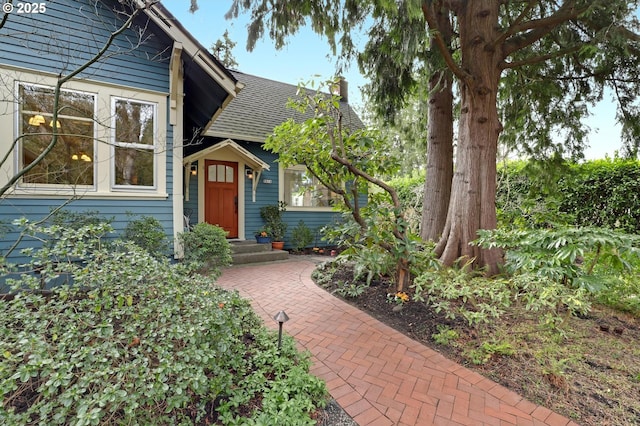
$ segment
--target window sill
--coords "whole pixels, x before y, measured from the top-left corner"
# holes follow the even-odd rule
[[[74,190],[60,189],[44,189],[18,188],[6,194],[7,197],[20,198],[70,198],[93,199],[168,199],[168,194],[155,191],[106,191],[96,191],[92,189],[78,189]]]
[[[287,211],[300,212],[336,212],[333,207],[311,207],[291,206],[287,206],[286,209]]]

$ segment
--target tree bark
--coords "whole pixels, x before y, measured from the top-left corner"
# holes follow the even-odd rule
[[[448,69],[437,73],[430,78],[429,85],[428,137],[426,167],[426,177],[424,187],[422,219],[421,224],[421,238],[426,241],[433,241],[437,242],[440,238],[446,222],[448,208],[450,200],[453,171],[453,106],[452,77]]]
[[[460,258],[473,261],[476,266],[485,267],[488,275],[496,274],[502,261],[502,251],[483,249],[468,244],[476,238],[478,229],[495,229],[497,224],[495,203],[496,189],[496,161],[498,137],[502,129],[497,112],[497,93],[501,70],[500,65],[503,58],[500,46],[491,46],[491,41],[497,39],[498,8],[500,3],[493,0],[473,0],[465,3],[458,12],[458,18],[462,51],[462,70],[468,75],[460,81],[461,109],[455,170],[452,183],[452,190],[445,227],[435,250],[444,264],[452,265]]]
[[[453,175],[453,73],[446,67],[442,70],[433,72],[429,81],[428,130],[426,173],[424,188],[421,228],[421,238],[426,241],[432,241],[437,242],[441,236],[446,222],[448,206],[450,201],[452,179]],[[445,45],[450,48],[453,31],[450,19],[450,14],[442,8],[436,8],[434,12],[439,33]],[[431,45],[436,46],[435,34],[431,34]]]

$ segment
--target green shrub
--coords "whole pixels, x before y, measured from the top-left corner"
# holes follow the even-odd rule
[[[634,195],[640,193],[640,161],[615,158],[614,159],[596,160],[578,164],[554,161],[546,162],[529,162],[519,161],[509,162],[499,167],[496,201],[499,222],[511,227],[534,228],[543,228],[548,226],[569,225],[617,229],[627,233],[640,233],[640,197]]]
[[[395,265],[395,260],[389,253],[378,246],[372,246],[368,247],[364,246],[354,250],[350,250],[344,255],[349,259],[354,262],[354,279],[359,280],[364,278],[368,287],[374,279],[379,279],[384,276],[387,276],[393,273]]]
[[[138,246],[146,250],[156,258],[162,257],[168,255],[169,245],[164,229],[157,218],[150,216],[144,216],[138,219],[129,221],[124,230],[123,238],[134,243]]]
[[[219,420],[226,424],[279,424],[283,418],[291,424],[313,424],[310,415],[326,396],[324,383],[308,374],[309,357],[296,351],[294,340],[286,335],[279,352],[275,333],[264,328],[246,300],[241,299],[236,292],[228,292],[214,286],[211,279],[202,275],[188,276],[183,265],[156,259],[132,243],[119,241],[107,250],[97,243],[76,247],[95,225],[89,225],[78,231],[65,231],[55,245],[44,250],[58,258],[74,258],[77,262],[44,265],[43,274],[48,278],[61,273],[71,273],[73,285],[60,286],[47,293],[23,290],[34,285],[32,277],[26,275],[12,283],[14,289],[23,289],[0,305],[0,423],[14,425],[40,424],[85,425],[214,424]],[[48,257],[44,254],[32,253],[39,263]]]
[[[96,225],[105,223],[109,224],[114,221],[114,217],[106,218],[101,215],[99,211],[90,210],[82,211],[74,211],[65,209],[53,210],[49,219],[50,224],[73,229],[78,229],[84,226],[91,225]]]
[[[305,224],[303,220],[300,220],[297,226],[293,228],[292,233],[292,239],[291,243],[294,250],[298,252],[302,250],[312,244],[314,237],[311,229]]]
[[[563,195],[559,208],[560,212],[568,212],[575,216],[575,226],[582,226],[606,227],[612,229],[617,229],[623,232],[640,234],[640,168],[640,161],[634,160],[615,159],[598,160],[572,166],[573,173],[560,181],[560,189]]]
[[[479,231],[479,237],[476,244],[486,248],[498,247],[507,250],[505,265],[510,273],[528,273],[574,287],[583,287],[593,292],[600,290],[607,279],[619,273],[629,273],[632,268],[631,260],[639,258],[640,237],[626,234],[604,228],[586,227],[560,227],[555,229],[517,230],[509,230],[501,229],[489,231],[485,230]]]
[[[205,223],[198,223],[189,231],[179,234],[178,238],[184,249],[184,260],[186,264],[203,274],[208,274],[215,278],[219,276],[223,267],[228,266],[231,262],[231,250],[230,245],[226,238],[226,232],[221,228],[217,226]]]
[[[481,276],[464,265],[460,268],[443,268],[427,271],[416,277],[413,283],[415,300],[426,302],[438,312],[443,312],[449,320],[462,316],[471,326],[487,325],[496,320],[513,306],[518,304],[527,311],[536,313],[542,321],[548,314],[558,318],[558,323],[562,322],[560,315],[566,311],[570,314],[585,314],[590,308],[588,293],[584,288],[574,289],[549,279],[529,273],[517,274],[509,278],[502,277],[489,279]]]
[[[460,337],[460,334],[455,330],[443,325],[437,325],[438,333],[433,333],[431,337],[433,338],[434,342],[440,345],[447,346],[451,346],[455,347],[458,345],[457,341]]]
[[[260,208],[260,215],[265,224],[265,229],[269,237],[271,237],[273,241],[283,241],[285,236],[288,225],[283,220],[283,215],[286,210],[286,203],[281,201],[277,204],[264,206]]]
[[[388,183],[396,190],[402,206],[404,210],[404,216],[412,233],[418,234],[420,227],[422,215],[425,178],[425,172],[414,172],[411,176],[395,178]]]

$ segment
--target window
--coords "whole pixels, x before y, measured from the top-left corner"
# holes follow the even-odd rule
[[[207,176],[209,182],[230,183],[234,183],[234,179],[235,175],[233,167],[219,164],[215,165],[209,165],[208,170]]]
[[[59,95],[57,122],[53,124],[54,98],[54,89],[38,85],[18,84],[19,106],[19,133],[21,137],[19,143],[19,166],[24,168],[33,164],[40,155],[50,148],[54,135],[54,126],[57,139],[55,144],[40,162],[36,164],[23,176],[22,184],[42,185],[89,186],[94,184],[95,144],[95,124],[93,118],[95,114],[95,94],[64,90]]]
[[[113,103],[114,160],[114,186],[155,187],[156,119],[156,104],[114,98]]]
[[[295,207],[309,207],[314,208],[321,207],[332,207],[334,203],[339,196],[331,191],[309,174],[304,166],[296,166],[285,169],[284,174],[284,200],[288,206]]]

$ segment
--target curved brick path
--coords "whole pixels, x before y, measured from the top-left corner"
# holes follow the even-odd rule
[[[233,267],[225,270],[217,284],[229,289],[236,289],[251,302],[255,310],[269,327],[278,328],[272,317],[280,310],[285,310],[291,320],[284,325],[285,333],[292,335],[300,346],[312,354],[312,374],[324,379],[332,396],[359,425],[578,425],[573,422],[545,408],[534,404],[490,380],[447,359],[438,353],[400,333],[317,287],[309,277],[316,264],[303,257],[283,262]]]

